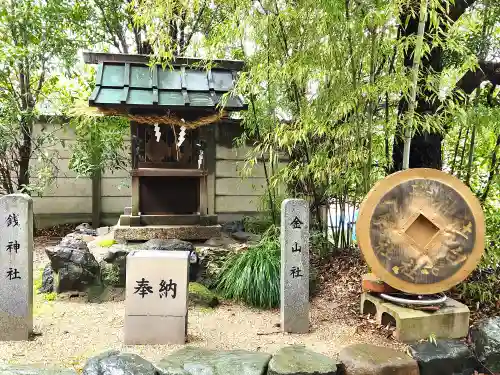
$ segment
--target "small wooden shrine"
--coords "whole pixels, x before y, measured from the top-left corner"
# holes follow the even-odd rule
[[[243,67],[243,62],[231,60],[217,60],[212,62],[212,69],[201,68],[201,60],[190,58],[177,58],[164,68],[160,65],[149,66],[150,56],[98,53],[84,53],[84,61],[89,64],[97,64],[95,88],[89,99],[89,105],[98,108],[103,114],[127,116],[130,120],[132,197],[131,207],[125,209],[120,219],[117,234],[126,240],[141,240],[153,238],[205,239],[217,234],[221,227],[217,225],[217,216],[208,211],[207,175],[209,166],[213,157],[213,125],[228,120],[230,112],[246,110],[247,106],[242,98],[227,94],[233,89],[238,73]]]

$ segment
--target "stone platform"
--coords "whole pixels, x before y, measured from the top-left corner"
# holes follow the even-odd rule
[[[221,225],[158,225],[136,226],[125,226],[120,224],[115,227],[114,234],[114,239],[118,241],[147,241],[151,239],[177,239],[189,241],[204,241],[213,237],[219,237],[221,234]]]
[[[395,323],[396,328],[395,333],[395,338],[402,342],[412,342],[424,339],[428,339],[430,335],[434,335],[436,338],[451,339],[466,337],[469,329],[469,317],[470,313],[468,307],[452,299],[448,298],[444,305],[440,310],[433,312],[429,312],[407,308],[391,303],[371,294],[364,292],[361,297],[361,310],[362,314],[370,314],[375,315],[376,322],[386,327],[390,322]]]

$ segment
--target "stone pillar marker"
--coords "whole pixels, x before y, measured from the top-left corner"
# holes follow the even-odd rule
[[[309,330],[309,205],[305,200],[299,199],[287,199],[283,201],[281,209],[281,286],[280,291],[281,327],[283,332],[294,333],[307,333]]]
[[[0,341],[15,341],[28,340],[33,330],[33,220],[32,199],[26,194],[12,194],[0,197]]]
[[[182,344],[186,343],[187,329],[189,270],[189,251],[140,250],[130,252],[127,257],[126,272],[126,291],[124,337],[125,344],[130,345],[159,344]]]

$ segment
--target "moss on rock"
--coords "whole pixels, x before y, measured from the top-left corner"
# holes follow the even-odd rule
[[[206,307],[212,307],[210,308],[216,307],[219,303],[217,296],[205,286],[199,283],[193,282],[189,282],[189,301],[195,305],[198,305]]]

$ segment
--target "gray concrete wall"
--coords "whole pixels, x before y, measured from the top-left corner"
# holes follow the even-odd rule
[[[58,138],[63,141],[64,145],[59,143],[50,145],[44,149],[48,152],[57,152],[58,157],[53,160],[57,165],[59,170],[54,183],[44,191],[42,197],[33,196],[33,207],[36,226],[40,228],[67,223],[92,222],[92,183],[90,178],[78,177],[76,173],[69,169],[69,161],[71,154],[71,146],[75,144],[75,134],[69,127],[59,124],[36,124],[34,128],[35,138],[42,134],[51,133]],[[129,173],[127,169],[112,172],[105,172],[102,177],[101,188],[102,221],[106,225],[115,225],[125,206],[129,206],[131,193]],[[30,164],[35,170],[39,164],[36,159],[32,159]],[[128,151],[130,142],[127,136],[126,141]],[[32,173],[32,180],[37,179]]]
[[[209,211],[218,214],[221,222],[240,218],[245,215],[255,214],[259,209],[266,184],[263,166],[261,162],[253,168],[250,176],[242,177],[241,172],[245,165],[245,157],[250,150],[248,146],[237,148],[232,147],[234,138],[242,133],[239,125],[233,123],[214,126],[215,150],[215,165],[212,184],[209,188]],[[71,147],[75,142],[75,134],[69,127],[55,124],[36,124],[34,131],[37,135],[43,132],[50,132],[63,141],[64,145],[56,144],[46,147],[46,152],[56,152],[60,155],[56,159],[59,169],[55,183],[44,191],[42,197],[34,197],[34,212],[37,228],[67,223],[91,222],[92,216],[92,184],[89,178],[77,177],[76,173],[69,169],[69,161],[71,154]],[[112,173],[107,171],[102,175],[101,194],[102,219],[104,225],[115,225],[125,206],[131,206],[131,179],[129,174],[128,165],[127,170],[119,170]],[[130,147],[130,139],[126,136],[126,152],[127,160]],[[34,159],[30,162],[35,169],[39,161]],[[32,180],[37,178],[32,175]]]
[[[233,147],[233,143],[234,137],[241,135],[242,128],[237,123],[228,123],[226,124],[220,124],[216,133],[216,146],[215,189],[215,212],[218,216],[221,222],[232,220],[239,219],[246,215],[252,215],[258,212],[262,205],[262,198],[266,191],[266,183],[264,165],[261,161],[249,169],[245,162],[246,157],[252,148],[248,145],[240,147]],[[282,161],[279,167],[286,165]],[[267,167],[268,175],[272,171]]]

